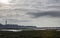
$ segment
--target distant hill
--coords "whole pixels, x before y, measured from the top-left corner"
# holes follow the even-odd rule
[[[4,25],[0,24],[0,29],[21,29],[32,28],[36,28],[36,26],[25,26],[21,25],[9,24]]]

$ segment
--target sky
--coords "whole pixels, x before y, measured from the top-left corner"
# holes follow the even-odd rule
[[[9,4],[9,1],[11,0],[0,0],[0,3]]]
[[[29,25],[30,27],[30,25],[34,26],[43,27],[60,27],[60,0],[9,0],[11,1],[6,0],[4,4],[4,1],[2,0],[2,1],[1,5],[3,2],[3,6],[1,7],[0,8],[0,23],[1,23],[5,24],[5,20],[9,21],[8,22],[8,24],[14,24],[25,25]],[[1,2],[1,1],[0,0],[0,2]],[[8,3],[10,4],[7,4]],[[5,6],[5,7],[4,8],[4,6]]]

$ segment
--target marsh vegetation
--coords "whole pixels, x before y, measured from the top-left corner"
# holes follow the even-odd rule
[[[0,31],[0,38],[60,38],[60,32],[55,30],[36,30],[38,31],[34,30],[32,31],[24,31],[18,32],[6,31]]]

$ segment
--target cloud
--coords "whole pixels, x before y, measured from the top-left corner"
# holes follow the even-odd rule
[[[49,3],[57,4],[60,3],[60,0],[48,0]]]
[[[7,19],[7,21],[12,22],[31,22],[28,20],[24,20],[12,19]]]
[[[25,25],[31,25],[42,26],[40,27],[44,26],[42,27],[47,26],[47,27],[50,26],[59,26],[60,24],[60,0],[14,0],[10,2],[15,4],[10,5],[9,4],[8,9],[5,9],[4,8],[6,8],[7,8],[8,7],[5,7],[2,9],[0,9],[0,19],[6,19],[7,18],[8,23],[14,23],[18,24],[22,25],[20,24]],[[1,20],[0,22],[3,23],[4,23],[5,20]],[[54,18],[55,17],[57,18]],[[33,18],[34,18],[34,19],[33,20]]]
[[[60,19],[60,12],[56,11],[49,11],[45,12],[41,12],[35,13],[30,12],[32,13],[28,13],[26,14],[31,16],[29,17],[36,18],[44,16],[48,16],[55,17],[59,17]]]

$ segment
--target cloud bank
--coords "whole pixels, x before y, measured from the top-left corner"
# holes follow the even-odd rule
[[[6,18],[8,21],[8,23],[12,24],[11,23],[13,23],[14,24],[15,22],[15,24],[24,25],[31,25],[41,27],[60,27],[60,0],[14,0],[10,2],[14,4],[10,5],[9,5],[8,9],[0,9],[0,17],[0,21],[1,23],[5,23],[4,22]],[[5,19],[3,20],[1,20],[1,19]]]

